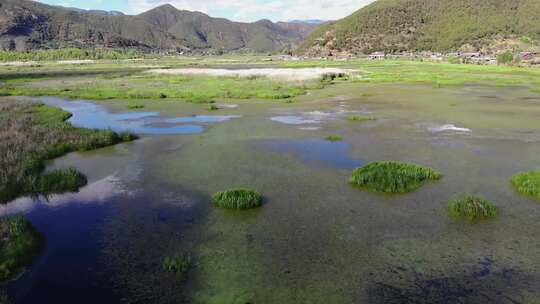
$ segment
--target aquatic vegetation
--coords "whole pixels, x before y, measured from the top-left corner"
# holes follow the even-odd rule
[[[412,164],[392,161],[387,161],[383,162],[374,162],[360,168],[355,169],[350,180],[350,183],[376,191],[388,193],[405,193],[415,191],[427,182],[434,180],[438,180],[443,177],[441,173],[433,169]]]
[[[128,109],[141,109],[145,107],[143,104],[137,103],[129,103],[127,106]]]
[[[87,182],[83,175],[72,169],[55,171],[43,174],[45,167],[45,161],[58,157],[70,152],[90,150],[136,139],[135,135],[128,133],[120,134],[107,130],[91,130],[76,128],[66,122],[70,114],[59,109],[43,105],[21,101],[4,101],[0,106],[0,141],[3,143],[0,148],[0,203],[6,203],[22,195],[29,194],[33,195],[59,193],[57,192],[75,191]]]
[[[0,304],[8,304],[10,303],[9,298],[5,289],[0,289]]]
[[[178,275],[183,276],[188,272],[192,265],[192,261],[191,256],[185,253],[181,253],[170,257],[168,256],[163,259],[162,264],[162,269],[167,272],[173,273]]]
[[[521,194],[531,196],[540,199],[540,170],[532,171],[519,173],[513,176],[511,182],[515,190]]]
[[[352,115],[348,117],[347,120],[353,122],[359,122],[374,121],[375,119],[375,118],[370,116],[364,115]]]
[[[41,248],[42,238],[27,219],[22,216],[13,216],[15,217],[4,218],[0,219],[0,282],[13,279],[22,273],[27,266],[32,263],[33,259],[37,256]]]
[[[212,203],[219,207],[230,209],[249,209],[259,207],[262,205],[263,201],[262,195],[255,191],[249,189],[243,188],[238,188],[222,192],[218,192],[212,196]]]
[[[484,198],[476,195],[467,194],[457,198],[452,199],[448,204],[448,211],[450,216],[454,218],[459,218],[471,220],[485,219],[492,218],[497,216],[497,208],[490,202]]]
[[[333,142],[342,141],[343,139],[343,137],[339,135],[330,135],[325,138],[327,141],[331,141]]]
[[[76,192],[81,187],[87,185],[87,180],[85,176],[79,172],[72,168],[67,168],[69,169],[57,170],[45,173],[40,176],[38,182],[30,186],[29,187],[26,192],[30,193],[45,194],[59,193],[68,192]]]
[[[208,108],[209,111],[215,111],[219,110],[219,107],[213,104],[211,104]]]

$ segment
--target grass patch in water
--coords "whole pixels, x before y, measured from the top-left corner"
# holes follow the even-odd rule
[[[343,141],[343,137],[339,135],[330,135],[324,138],[328,141],[334,142]]]
[[[513,176],[511,182],[514,188],[517,192],[527,196],[531,196],[537,199],[540,199],[540,170],[535,171],[523,172],[517,174]]]
[[[163,259],[162,264],[162,269],[167,272],[177,274],[175,275],[184,276],[188,272],[192,265],[192,261],[191,256],[185,253],[180,253],[182,254],[177,254],[173,256],[168,256]]]
[[[497,217],[497,208],[490,202],[484,198],[476,195],[467,194],[460,197],[455,198],[449,201],[448,206],[448,212],[451,217],[456,218],[471,220],[487,219]]]
[[[77,128],[66,122],[70,114],[56,108],[23,101],[13,101],[9,100],[0,103],[0,138],[2,142],[0,146],[0,197],[0,203],[6,203],[23,195],[32,195],[60,193],[79,190],[77,188],[87,183],[83,175],[72,169],[55,171],[44,174],[45,161],[76,151],[87,151],[136,139],[136,136],[130,133],[120,134],[107,130],[92,130]]]
[[[215,111],[219,110],[219,107],[213,104],[211,104],[208,108],[209,111]]]
[[[0,283],[15,278],[24,272],[25,268],[29,266],[40,251],[42,242],[42,238],[27,219],[22,216],[11,217],[0,219]]]
[[[256,208],[261,206],[263,202],[263,198],[262,195],[255,191],[249,189],[243,188],[238,188],[216,193],[212,197],[212,203],[217,206],[228,209],[239,209],[237,210]]]
[[[351,122],[360,122],[373,121],[376,119],[370,116],[362,115],[352,115],[348,117],[347,120]]]
[[[441,173],[433,169],[412,164],[392,161],[387,161],[383,162],[374,162],[360,168],[355,169],[349,183],[375,191],[389,193],[404,193],[411,192],[416,190],[429,181],[438,180],[443,177]]]
[[[143,104],[137,103],[129,103],[127,106],[128,109],[143,109],[145,106]]]

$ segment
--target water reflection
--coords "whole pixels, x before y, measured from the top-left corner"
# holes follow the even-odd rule
[[[0,216],[2,216],[23,213],[27,213],[38,207],[56,208],[65,205],[76,202],[79,204],[86,204],[105,203],[113,197],[120,194],[128,192],[116,175],[111,175],[88,185],[80,189],[80,191],[76,193],[70,193],[48,196],[47,198],[41,197],[26,197],[20,198],[6,205],[0,205]]]
[[[139,134],[195,134],[204,132],[206,123],[218,123],[242,117],[238,115],[198,115],[183,117],[164,117],[158,112],[140,112],[110,113],[105,107],[88,101],[78,100],[69,100],[52,97],[44,97],[40,100],[47,105],[58,107],[72,114],[72,116],[68,121],[75,126],[83,128],[98,129],[109,129],[119,132],[133,132]]]
[[[287,140],[277,139],[275,140],[265,140],[259,143],[261,147],[272,152],[279,153],[292,154],[299,157],[302,162],[312,165],[322,164],[328,166],[340,169],[350,169],[358,167],[365,163],[364,161],[350,157],[348,153],[349,145],[344,142],[332,142],[320,139],[294,140]]]

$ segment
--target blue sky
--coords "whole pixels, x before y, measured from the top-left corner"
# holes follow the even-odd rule
[[[116,10],[131,14],[136,14],[160,5],[168,3],[174,5],[176,8],[197,11],[201,11],[215,17],[223,17],[237,21],[254,21],[265,18],[275,21],[284,21],[296,19],[314,19],[335,20],[346,16],[374,0],[38,0],[41,2],[54,5],[58,5],[89,9]]]

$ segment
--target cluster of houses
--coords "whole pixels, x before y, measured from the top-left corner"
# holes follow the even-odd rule
[[[278,57],[278,60],[289,61],[298,61],[312,59],[344,61],[355,58],[364,58],[374,60],[401,59],[415,60],[440,61],[440,62],[445,61],[473,64],[490,65],[495,65],[498,63],[497,58],[497,54],[486,54],[479,52],[464,52],[446,53],[430,52],[431,51],[418,52],[384,53],[386,52],[379,51],[366,55],[352,56],[354,55],[340,56],[331,55],[329,56],[316,58],[304,56],[282,55]],[[536,65],[540,66],[540,53],[533,52],[527,51],[529,52],[518,52],[515,56],[522,65]]]
[[[419,59],[437,61],[449,61],[449,59],[454,59],[460,62],[465,63],[491,65],[497,64],[497,54],[484,54],[480,52],[467,52],[445,53],[447,54],[432,52],[406,53],[387,54],[384,52],[375,52],[368,55],[366,57],[373,60],[392,59]],[[538,53],[534,52],[519,52],[515,57],[522,63],[533,65],[540,65],[540,58]]]

